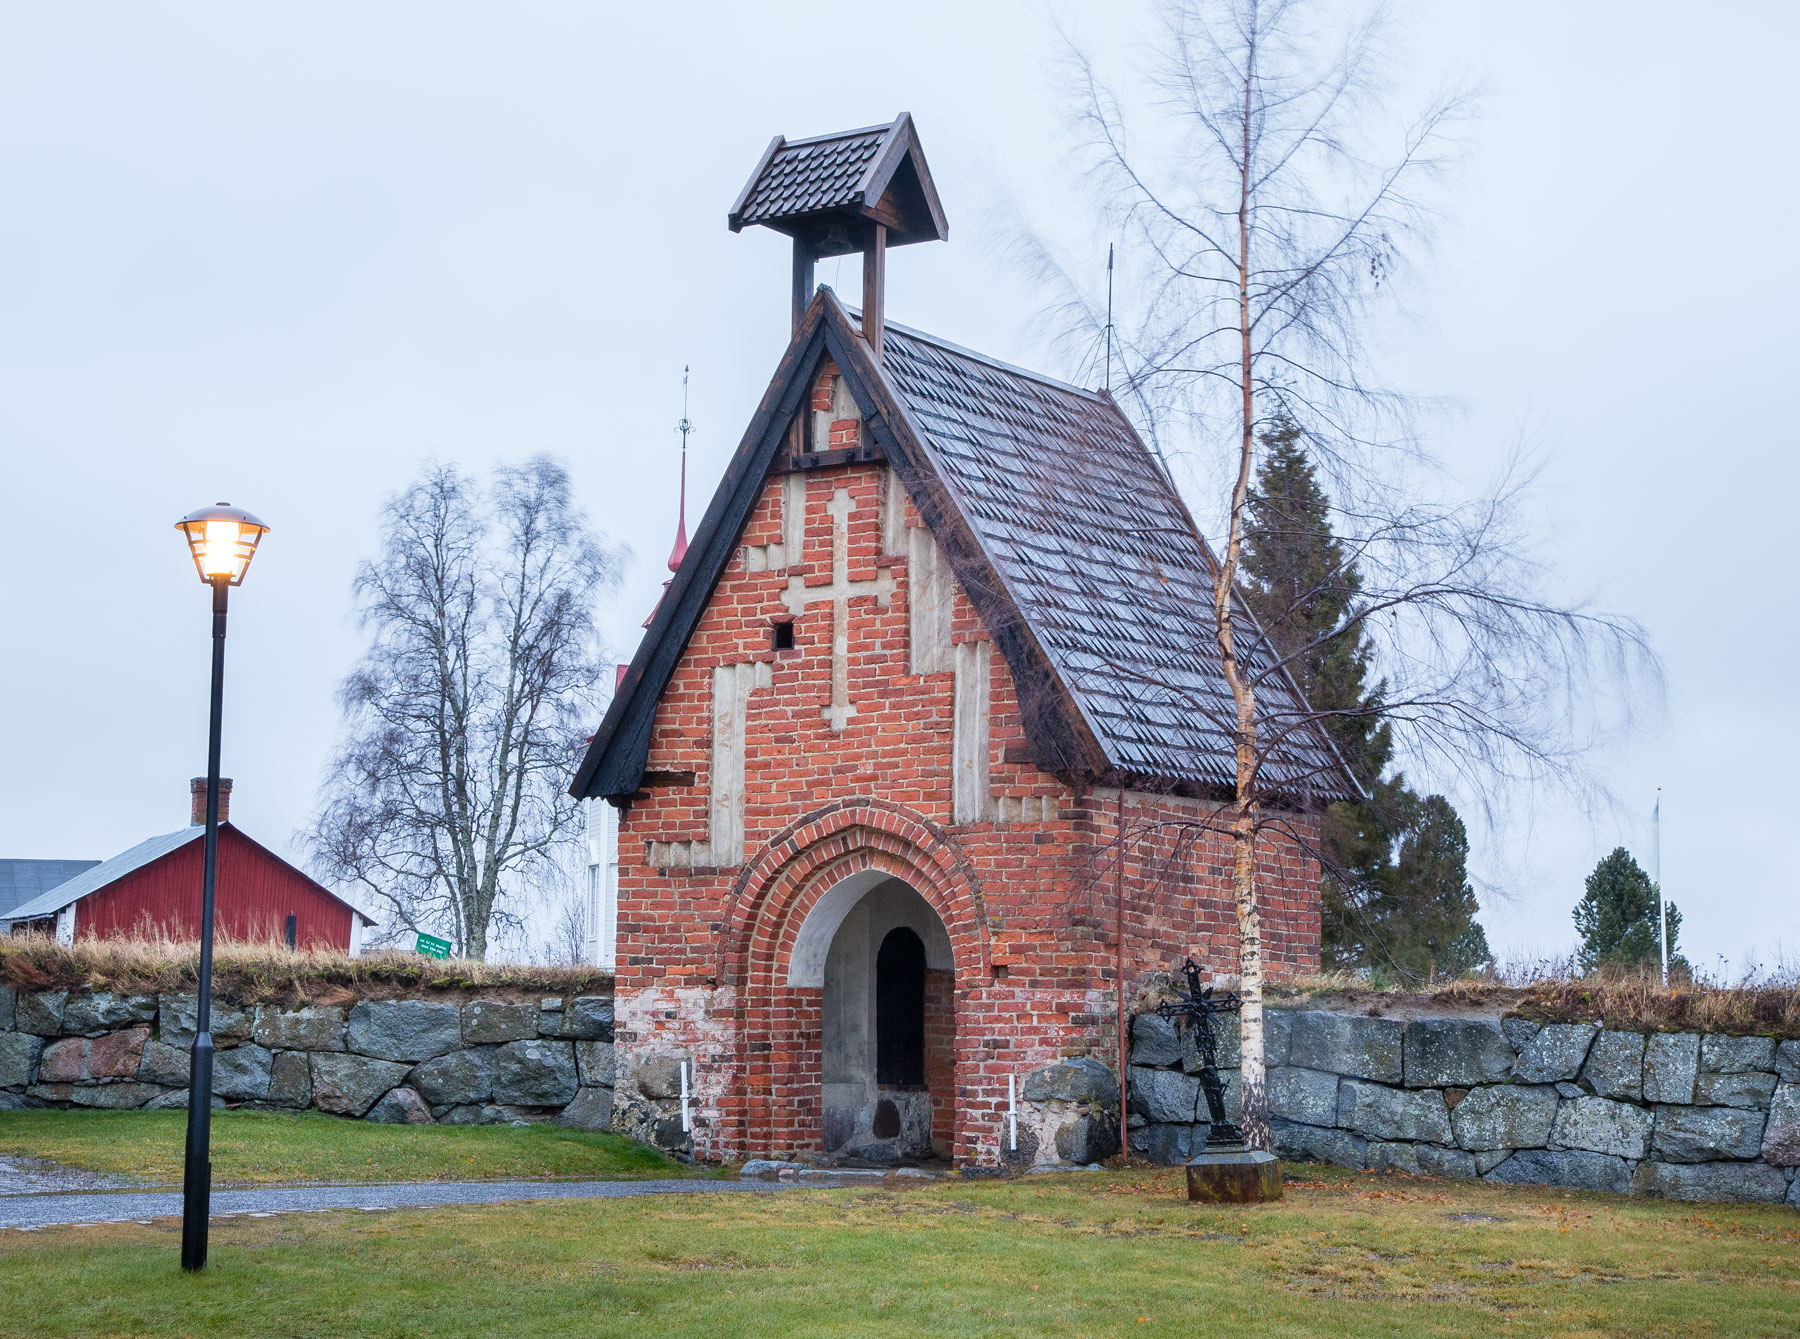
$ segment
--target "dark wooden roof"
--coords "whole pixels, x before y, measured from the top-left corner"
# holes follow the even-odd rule
[[[732,231],[761,224],[819,246],[836,223],[845,231],[841,250],[857,249],[870,223],[888,225],[888,246],[947,238],[947,224],[909,113],[903,113],[890,124],[793,141],[777,136],[770,144],[727,217]]]
[[[1108,395],[1058,383],[890,323],[884,349],[884,368],[934,456],[937,471],[1006,590],[1094,734],[1109,767],[1134,776],[1186,781],[1226,791],[1235,785],[1235,704],[1224,678],[1212,625],[1214,559],[1164,470]],[[1263,785],[1276,791],[1340,793],[1343,767],[1324,737],[1309,725],[1277,745],[1263,763]],[[1248,611],[1240,602],[1233,614],[1261,678],[1257,691],[1266,728],[1291,730],[1306,714],[1292,685],[1275,667]]]
[[[822,288],[801,325],[590,748],[571,789],[578,796],[628,796],[640,788],[655,704],[736,544],[816,365],[829,353],[864,412],[865,424],[930,529],[993,638],[1018,686],[1026,733],[1037,765],[1070,778],[1117,778],[1227,795],[1233,787],[1235,710],[1221,673],[1210,621],[1214,560],[1163,469],[1110,397],[1022,371],[903,327],[889,325],[883,361],[874,360],[851,315]],[[1301,804],[1359,793],[1327,738],[1308,718],[1294,685],[1275,665],[1247,609],[1239,605],[1243,646],[1257,675],[1267,737],[1264,788]]]

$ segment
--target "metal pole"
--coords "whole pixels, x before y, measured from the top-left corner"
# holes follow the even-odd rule
[[[213,632],[204,859],[195,1035],[192,1045],[183,1191],[182,1269],[196,1272],[206,1264],[210,1187],[210,1120],[214,1052],[210,1029],[211,980],[218,834],[224,659],[229,581],[223,577],[213,578]]]
[[[1659,932],[1662,986],[1666,989],[1669,983],[1668,956],[1667,903],[1661,887],[1660,854],[1660,786],[1653,814],[1653,882],[1659,907]]]
[[[1125,995],[1125,936],[1124,877],[1125,842],[1124,787],[1122,777],[1119,783],[1116,826],[1118,846],[1115,871],[1116,953],[1115,979],[1117,999],[1117,1038],[1119,1071],[1121,1159],[1124,1166],[1130,1163],[1127,1121],[1128,1073],[1128,1043]]]
[[[1113,319],[1113,294],[1114,244],[1109,242],[1107,272],[1107,320],[1105,330],[1105,370],[1103,382],[1103,388],[1110,393],[1110,375],[1114,326]]]

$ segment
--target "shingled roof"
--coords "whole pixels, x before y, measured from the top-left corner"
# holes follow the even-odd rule
[[[887,246],[947,238],[947,225],[910,116],[904,112],[889,124],[792,141],[779,136],[772,140],[729,213],[727,222],[734,233],[752,225],[766,226],[817,245],[835,222],[845,225],[841,249],[852,247],[866,225],[877,222],[888,226]]]
[[[1228,790],[1235,784],[1235,704],[1223,675],[1212,623],[1214,560],[1166,474],[1110,397],[1016,369],[910,330],[889,324],[883,367],[928,444],[945,487],[977,536],[1003,587],[1080,708],[1112,768],[1134,776],[1190,781]],[[1342,764],[1318,731],[1306,730],[1270,751],[1263,765],[1263,786],[1277,791],[1342,790]],[[1291,726],[1305,711],[1240,603],[1240,645],[1251,646],[1264,720],[1274,729]]]
[[[883,360],[873,358],[855,323],[827,288],[819,290],[571,787],[576,796],[632,794],[641,783],[655,704],[736,543],[814,368],[829,354],[863,410],[866,425],[967,591],[1016,682],[1035,763],[1060,775],[1172,785],[1210,794],[1230,794],[1235,775],[1234,705],[1222,673],[1211,626],[1213,558],[1167,475],[1110,397],[1014,368],[902,326],[888,325]],[[1240,603],[1237,611],[1268,734],[1262,773],[1265,790],[1301,804],[1357,795],[1358,788]]]
[[[751,181],[740,209],[735,212],[740,227],[769,219],[836,208],[859,202],[859,185],[890,132],[890,126],[882,126],[791,143],[779,138],[759,173]]]

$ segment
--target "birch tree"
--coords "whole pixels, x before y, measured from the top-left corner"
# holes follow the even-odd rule
[[[1217,816],[1193,824],[1230,835],[1242,1010],[1241,1125],[1251,1146],[1269,1148],[1263,1038],[1264,940],[1257,868],[1259,841],[1278,831],[1321,855],[1311,827],[1294,812],[1295,789],[1274,797],[1262,771],[1271,754],[1329,719],[1272,684],[1337,638],[1363,637],[1386,685],[1378,708],[1401,753],[1496,797],[1511,783],[1574,777],[1573,764],[1616,719],[1605,719],[1603,685],[1658,677],[1655,659],[1634,623],[1546,597],[1520,508],[1531,473],[1515,469],[1476,498],[1458,497],[1418,437],[1418,402],[1381,385],[1371,372],[1370,325],[1431,229],[1436,189],[1454,159],[1471,98],[1453,92],[1399,122],[1389,114],[1390,29],[1383,11],[1301,0],[1169,0],[1151,56],[1122,97],[1079,49],[1071,49],[1076,128],[1090,153],[1090,181],[1134,278],[1116,337],[1106,328],[1107,359],[1124,373],[1113,389],[1166,458],[1186,455],[1204,481],[1196,511],[1214,527],[1209,625],[1230,691],[1230,716],[1195,701],[1232,743],[1236,784]],[[1296,428],[1332,486],[1334,531],[1361,578],[1338,623],[1277,641],[1251,615],[1239,589],[1260,437],[1277,425]],[[1108,309],[1055,262],[1050,246],[1028,238],[1041,275],[1065,296],[1053,314],[1091,348],[1096,366]],[[1319,580],[1345,586],[1350,573],[1336,569]]]
[[[543,456],[496,470],[485,489],[453,466],[435,465],[383,507],[381,552],[358,569],[353,588],[369,647],[339,691],[347,728],[322,785],[318,810],[307,835],[320,874],[362,886],[390,911],[400,927],[447,936],[458,956],[483,959],[499,933],[520,929],[534,881],[553,884],[561,874],[556,862],[579,836],[577,805],[564,793],[603,679],[603,654],[593,621],[595,600],[617,582],[617,557],[596,538],[571,497],[568,475],[558,463]]]

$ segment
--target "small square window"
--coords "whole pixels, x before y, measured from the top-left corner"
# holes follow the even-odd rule
[[[793,649],[795,645],[794,634],[794,623],[791,619],[774,623],[772,631],[772,646],[774,650],[780,651]]]

